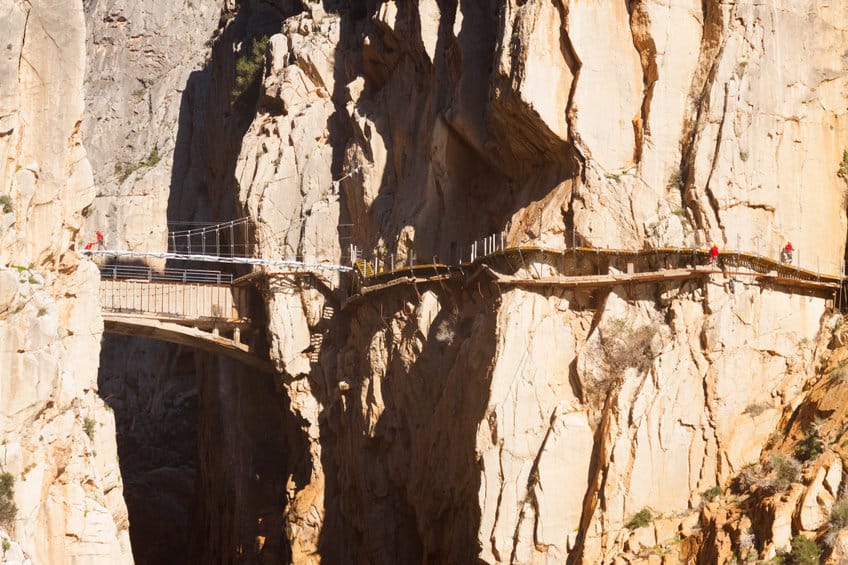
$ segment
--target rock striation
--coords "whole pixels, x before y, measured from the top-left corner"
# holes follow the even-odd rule
[[[832,46],[845,44],[846,9],[807,1],[780,10],[764,5],[683,2],[672,5],[648,0],[626,4],[572,2],[404,3],[387,1],[330,15],[315,7],[284,23],[280,36],[272,36],[256,115],[243,140],[235,177],[246,208],[263,226],[262,253],[336,261],[352,241],[365,255],[468,260],[466,244],[487,234],[504,232],[508,244],[585,245],[631,249],[709,244],[777,256],[787,239],[803,250],[795,260],[808,269],[838,273],[845,249],[844,183],[836,173],[847,138],[844,104],[833,95],[845,91],[845,64]],[[828,298],[746,284],[734,287],[721,275],[701,284],[654,284],[603,291],[512,290],[500,294],[456,287],[398,290],[347,309],[325,332],[318,362],[310,364],[311,334],[321,331],[323,309],[338,311],[338,299],[318,288],[281,290],[268,302],[272,350],[297,416],[307,423],[313,469],[308,488],[290,493],[289,534],[296,562],[313,562],[343,549],[367,561],[518,562],[612,562],[627,546],[652,546],[675,537],[678,526],[696,516],[702,492],[724,483],[758,457],[782,414],[795,408],[827,340]],[[625,524],[645,507],[662,517],[649,541],[632,542]],[[566,274],[573,266],[551,260],[539,268]],[[641,342],[635,354],[620,349]],[[821,519],[810,509],[803,520]]]
[[[5,495],[13,494],[5,503],[0,535],[4,541],[3,563],[132,563],[121,477],[117,465],[114,418],[97,394],[97,361],[102,330],[97,293],[98,271],[92,263],[81,260],[77,252],[84,211],[95,195],[92,172],[80,134],[83,109],[83,80],[85,69],[85,26],[81,1],[46,2],[7,2],[0,10],[3,52],[0,62],[0,250],[0,431]]]
[[[630,2],[522,1],[193,2],[181,7],[100,0],[81,6],[69,0],[57,8],[14,2],[0,13],[12,45],[0,59],[0,136],[2,195],[0,329],[9,379],[3,381],[4,468],[18,476],[13,558],[60,562],[96,546],[97,559],[129,560],[125,517],[108,413],[97,397],[94,361],[102,329],[96,315],[95,270],[73,251],[102,225],[115,246],[163,248],[167,220],[226,220],[246,213],[255,221],[259,255],[339,264],[356,252],[396,263],[468,261],[470,243],[493,233],[507,245],[584,246],[636,249],[717,245],[775,257],[791,239],[799,266],[825,273],[842,273],[846,236],[845,177],[848,5],[803,0],[787,4],[638,0]],[[167,394],[197,406],[197,473],[157,470],[135,485],[179,484],[179,497],[197,488],[196,528],[187,555],[200,562],[234,561],[602,563],[772,557],[795,537],[821,531],[840,495],[842,464],[837,448],[808,462],[780,489],[764,484],[809,432],[805,409],[826,416],[822,378],[836,319],[832,296],[725,272],[693,280],[584,289],[500,287],[477,280],[390,288],[350,302],[351,284],[341,277],[275,278],[264,290],[269,354],[279,374],[273,383],[226,361],[135,341],[113,341],[101,376],[126,416],[167,408],[177,422],[183,405],[166,405]],[[601,258],[580,263],[564,254],[530,254],[505,275],[528,278],[610,270]],[[742,476],[754,465],[749,506],[735,506],[716,493]],[[193,366],[185,371],[150,363],[151,356]],[[835,534],[831,559],[838,560],[846,540]],[[184,377],[169,388],[167,373]],[[105,426],[87,434],[88,420]]]

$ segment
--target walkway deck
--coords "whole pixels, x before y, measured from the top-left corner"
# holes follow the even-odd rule
[[[109,278],[113,273],[107,268],[102,271],[100,287],[100,301],[104,316],[105,332],[147,337],[193,347],[231,357],[247,365],[266,372],[272,372],[271,364],[241,339],[243,333],[253,329],[250,314],[250,288],[229,283],[165,281],[139,279],[121,279]],[[201,272],[192,270],[192,277],[201,278]]]
[[[351,303],[393,287],[459,281],[468,284],[484,279],[493,285],[581,289],[679,281],[722,274],[726,277],[742,276],[755,283],[843,296],[847,277],[815,272],[744,251],[722,251],[716,263],[710,263],[708,249],[666,248],[644,250],[600,249],[583,247],[549,248],[534,246],[505,247],[505,237],[492,235],[469,246],[469,261],[451,265],[439,263],[396,266],[393,255],[386,261],[360,257],[352,244],[348,265],[301,259],[267,259],[252,257],[254,234],[250,220],[242,219],[169,233],[166,252],[145,252],[87,248],[83,254],[111,260],[141,262],[152,259],[205,263],[253,265],[262,269],[235,281],[230,274],[213,271],[166,269],[159,272],[144,266],[102,266],[101,301],[108,332],[148,336],[227,355],[262,370],[270,370],[270,363],[241,341],[242,332],[254,329],[250,314],[250,285],[264,279],[267,292],[274,292],[281,278],[309,276],[338,281],[336,273],[353,274]]]

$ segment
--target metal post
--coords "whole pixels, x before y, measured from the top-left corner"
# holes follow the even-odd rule
[[[230,236],[229,240],[230,250],[230,256],[233,257],[234,255],[235,244],[234,237],[234,227],[232,222],[231,221],[229,225],[230,231]]]

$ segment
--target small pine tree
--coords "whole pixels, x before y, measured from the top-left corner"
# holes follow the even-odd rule
[[[786,562],[792,565],[818,565],[820,562],[820,558],[822,551],[814,541],[809,539],[804,536],[799,534],[794,537],[791,541],[791,551],[787,554],[787,558]]]

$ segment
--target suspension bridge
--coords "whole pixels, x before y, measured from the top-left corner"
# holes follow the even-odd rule
[[[362,301],[365,297],[394,287],[439,284],[454,280],[469,285],[486,283],[498,287],[532,287],[588,289],[625,285],[682,281],[719,276],[732,292],[735,284],[754,284],[831,297],[842,306],[846,277],[812,271],[756,253],[726,250],[711,258],[710,250],[668,247],[646,250],[603,249],[578,246],[551,248],[536,246],[508,246],[503,235],[491,235],[468,246],[466,256],[452,264],[438,262],[418,263],[413,256],[399,262],[393,255],[363,257],[352,244],[337,262],[296,257],[285,259],[266,259],[255,256],[255,235],[252,221],[242,219],[216,224],[195,224],[168,232],[167,251],[134,251],[107,249],[102,239],[82,252],[98,261],[101,273],[100,300],[107,332],[150,337],[226,355],[259,370],[272,371],[257,320],[264,312],[264,305],[255,288],[277,277],[325,276],[329,273],[347,273],[351,278],[346,305]],[[155,269],[142,263],[153,259],[252,266],[253,272],[237,279],[231,273],[201,269]],[[312,335],[311,360],[316,361],[322,335]]]

